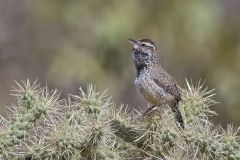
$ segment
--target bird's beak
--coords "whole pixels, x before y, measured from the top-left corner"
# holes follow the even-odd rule
[[[137,42],[137,40],[132,39],[128,39],[128,42],[132,44],[133,46],[133,48],[137,49],[139,46]]]
[[[137,44],[137,41],[133,39],[128,39],[128,43],[129,42],[134,45],[135,44]]]

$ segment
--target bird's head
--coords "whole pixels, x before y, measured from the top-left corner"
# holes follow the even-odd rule
[[[156,50],[157,50],[155,45],[153,41],[149,39],[144,39],[138,40],[128,39],[128,40],[133,46],[133,51],[132,53],[133,59],[135,63],[136,67],[146,66],[153,65],[157,63],[157,64],[159,63],[159,59]]]

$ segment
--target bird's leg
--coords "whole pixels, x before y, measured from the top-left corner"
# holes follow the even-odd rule
[[[144,116],[151,114],[152,112],[153,111],[158,107],[154,105],[152,106],[151,106],[141,115]]]

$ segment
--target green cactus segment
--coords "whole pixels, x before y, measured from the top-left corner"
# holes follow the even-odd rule
[[[122,121],[116,120],[112,120],[111,125],[111,126],[113,130],[115,135],[122,139],[126,142],[131,143],[135,141],[133,140],[136,140],[138,134],[139,136],[139,134],[136,130],[135,131],[133,127],[129,126],[127,126],[127,124],[120,122]]]
[[[40,94],[45,94],[46,96],[46,90],[41,90],[41,93],[35,83],[32,86],[28,80],[27,82],[22,85],[18,84],[18,88],[16,90],[14,95],[16,96],[18,100],[16,106],[13,106],[17,109],[14,111],[12,111],[12,114],[16,116],[12,118],[12,119],[8,126],[6,126],[5,132],[1,135],[0,140],[0,153],[2,157],[7,157],[7,154],[11,153],[10,148],[16,146],[20,144],[22,140],[24,140],[28,133],[28,131],[34,127],[42,116],[47,114],[47,110],[50,109],[51,105],[55,105],[54,104],[53,100],[52,103],[48,103],[49,97],[45,97]],[[53,92],[53,94],[49,96],[57,100],[57,92]]]
[[[240,147],[238,143],[236,142],[232,143],[227,137],[229,136],[225,135],[222,135],[222,136],[215,134],[211,134],[214,132],[210,132],[210,134],[206,134],[202,133],[192,134],[194,133],[188,133],[184,136],[186,143],[187,143],[194,146],[199,148],[200,153],[204,154],[208,154],[216,159],[220,159],[224,157],[226,158],[224,159],[230,159],[237,160],[239,159]],[[236,138],[234,141],[237,140]]]
[[[218,103],[211,98],[215,95],[214,90],[212,90],[208,91],[207,88],[204,88],[203,83],[202,85],[200,80],[196,85],[194,85],[186,80],[186,89],[182,89],[182,95],[181,108],[185,114],[185,120],[187,123],[191,123],[195,121],[196,120],[202,119],[206,119],[209,115],[213,115],[217,114],[215,112],[210,110],[208,107]]]
[[[103,134],[100,128],[96,128],[92,129],[90,136],[86,140],[86,141],[82,143],[81,148],[81,154],[82,156],[87,158],[88,159],[96,159],[97,155],[97,151],[99,144],[101,141]]]
[[[168,160],[177,159],[200,159],[240,160],[240,139],[239,134],[240,128],[235,129],[230,124],[226,130],[215,126],[207,119],[210,114],[215,114],[208,107],[216,103],[212,98],[214,94],[206,89],[200,83],[195,86],[187,82],[186,89],[182,89],[182,99],[180,107],[183,115],[186,126],[184,130],[178,127],[171,111],[168,107],[160,107],[147,116],[143,116],[123,105],[119,106],[115,106],[104,92],[98,92],[91,84],[85,92],[80,88],[80,95],[70,95],[67,99],[59,100],[59,93],[56,91],[50,91],[46,88],[42,89],[35,83],[31,84],[28,80],[23,86],[18,84],[14,92],[17,100],[16,105],[13,106],[8,120],[1,120],[0,141],[0,160],[10,160],[14,159],[19,160],[119,160],[142,159],[164,159]]]

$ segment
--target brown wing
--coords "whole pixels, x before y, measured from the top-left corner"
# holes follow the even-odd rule
[[[176,100],[180,101],[181,99],[181,95],[177,86],[176,82],[169,74],[165,73],[160,73],[162,74],[157,74],[159,75],[158,77],[153,79],[156,84],[160,87],[162,88],[168,93],[174,96]]]

